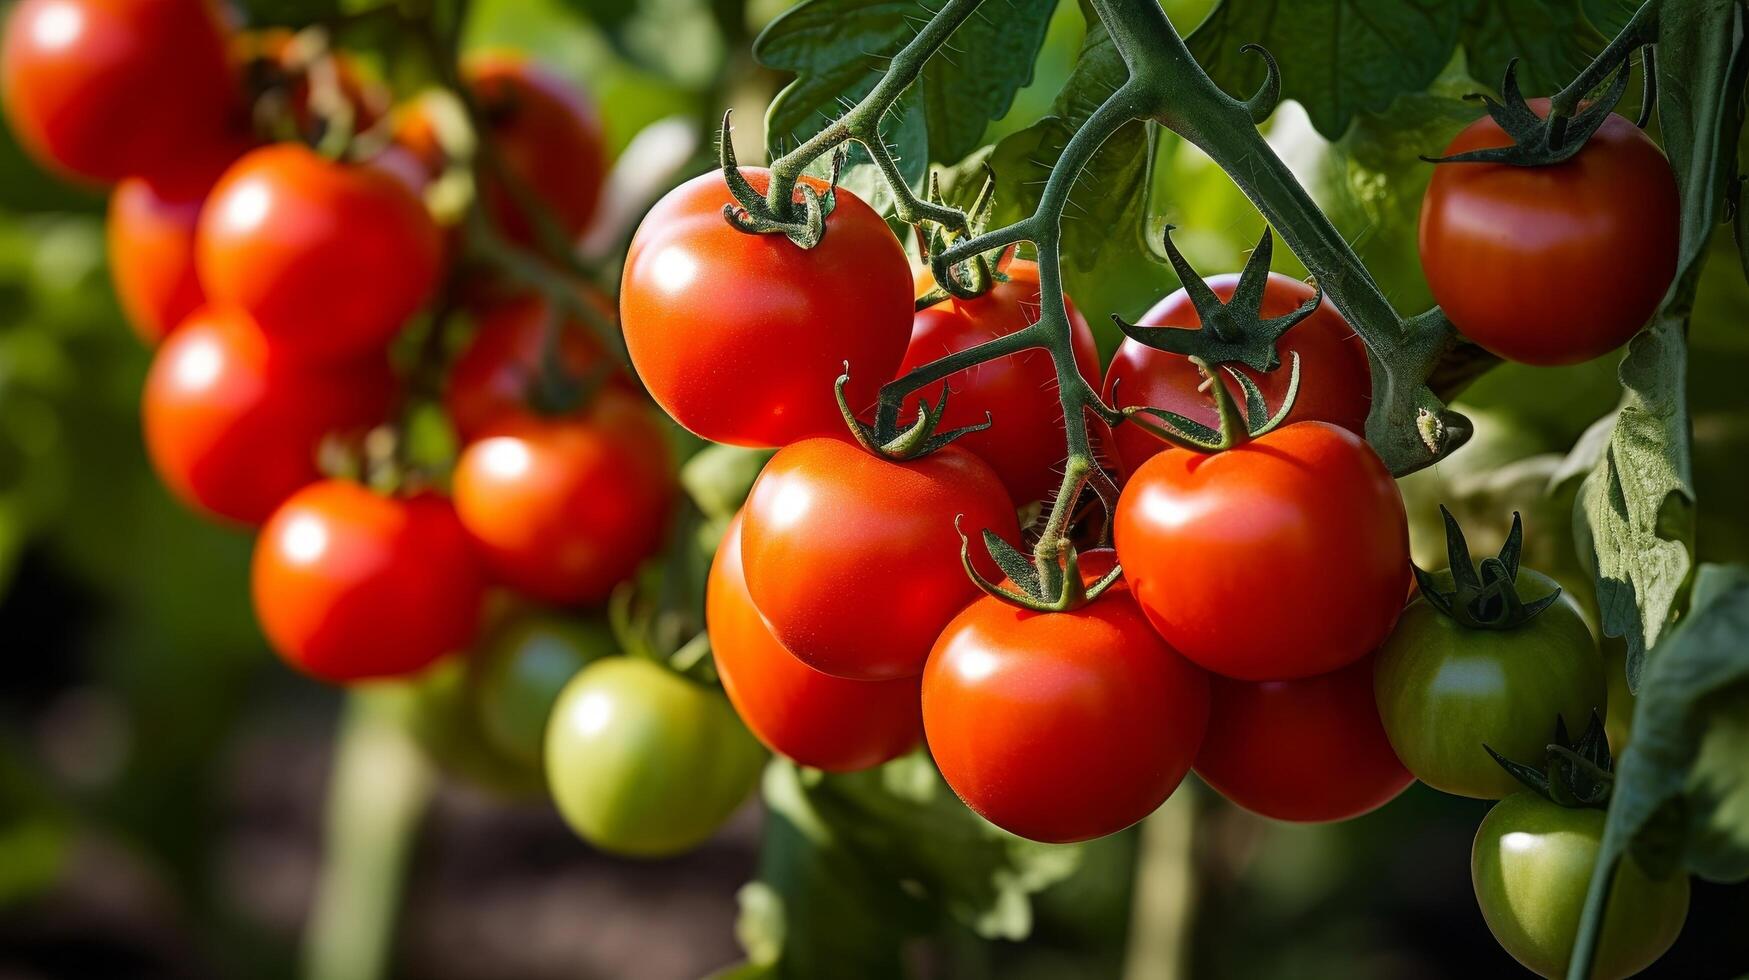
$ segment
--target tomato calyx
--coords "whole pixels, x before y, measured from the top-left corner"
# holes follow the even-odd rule
[[[860,446],[878,457],[897,462],[916,459],[943,448],[963,436],[990,428],[994,418],[986,410],[984,422],[940,432],[936,431],[946,410],[951,389],[944,384],[940,399],[932,404],[927,397],[920,397],[917,418],[908,428],[899,432],[896,427],[879,423],[871,426],[861,421],[848,403],[845,390],[850,378],[849,366],[847,362],[834,387],[836,401],[851,433]]]
[[[1215,402],[1219,421],[1216,429],[1169,410],[1146,406],[1129,406],[1120,410],[1121,418],[1178,447],[1209,454],[1225,451],[1266,434],[1281,426],[1290,414],[1298,394],[1301,377],[1299,356],[1296,351],[1291,357],[1289,386],[1273,416],[1257,383],[1242,372],[1230,367],[1220,368],[1240,386],[1246,397],[1246,406],[1242,411],[1226,386],[1217,380],[1214,367],[1198,355],[1188,357],[1202,374]],[[1116,401],[1115,385],[1110,397]]]
[[[723,216],[732,227],[747,234],[783,234],[796,246],[805,250],[816,247],[826,234],[826,221],[836,206],[836,186],[848,153],[843,144],[833,151],[827,190],[821,193],[805,182],[798,183],[787,213],[779,214],[740,172],[733,147],[730,122],[732,109],[724,112],[719,141],[720,151],[719,162],[725,181],[736,203],[723,205]],[[800,220],[793,219],[794,205],[800,205],[803,210]]]
[[[984,166],[985,178],[971,205],[965,212],[966,220],[963,227],[953,228],[933,223],[928,230],[921,221],[913,226],[923,261],[937,286],[917,298],[915,309],[919,312],[950,298],[973,299],[980,297],[1006,278],[999,269],[1013,253],[999,250],[994,260],[986,253],[979,253],[962,262],[950,265],[934,257],[944,255],[957,241],[977,236],[987,225],[994,205],[995,174],[986,162]],[[931,171],[926,199],[930,204],[945,208],[947,204],[940,190],[938,173]]]
[[[1557,715],[1553,740],[1548,744],[1545,764],[1540,768],[1508,759],[1487,745],[1482,746],[1504,770],[1532,791],[1557,805],[1570,808],[1607,809],[1614,779],[1613,763],[1602,718],[1594,710],[1584,732],[1576,742],[1571,739],[1563,719]]]
[[[1437,164],[1486,163],[1525,167],[1548,166],[1566,161],[1578,153],[1609,116],[1625,91],[1629,72],[1628,59],[1624,56],[1615,69],[1614,79],[1600,99],[1579,106],[1571,115],[1554,105],[1545,117],[1540,117],[1531,109],[1519,88],[1516,78],[1517,57],[1509,61],[1501,85],[1501,100],[1497,101],[1485,93],[1472,93],[1465,96],[1467,100],[1483,102],[1490,117],[1513,141],[1507,146],[1472,150],[1445,157],[1422,157],[1426,162]]]
[[[279,49],[255,52],[244,65],[244,79],[251,109],[251,122],[259,133],[270,140],[301,142],[328,160],[366,159],[383,146],[383,140],[360,141],[371,121],[348,91],[349,74],[342,55],[333,50],[327,29],[315,25],[292,34]],[[355,143],[372,142],[370,148]]]
[[[1411,566],[1421,593],[1430,605],[1466,628],[1484,630],[1512,630],[1523,626],[1557,601],[1563,591],[1558,587],[1549,594],[1527,604],[1519,597],[1516,582],[1522,550],[1523,534],[1521,515],[1514,511],[1512,526],[1498,555],[1482,559],[1479,565],[1472,561],[1463,531],[1447,508],[1442,504],[1440,508],[1445,525],[1452,588],[1448,592],[1440,577],[1417,566]]]
[[[1261,315],[1270,269],[1273,235],[1266,227],[1243,270],[1231,299],[1224,304],[1173,243],[1170,236],[1175,227],[1168,224],[1163,237],[1165,252],[1196,312],[1201,326],[1196,330],[1131,324],[1115,314],[1111,317],[1124,335],[1147,347],[1216,364],[1239,362],[1260,371],[1274,371],[1281,366],[1277,345],[1283,334],[1312,315],[1325,298],[1321,287],[1315,286],[1315,294],[1288,314],[1264,320]]]
[[[1058,538],[1054,562],[1041,567],[990,530],[982,531],[983,542],[992,559],[1016,588],[993,582],[979,571],[972,557],[970,539],[962,529],[960,518],[955,519],[955,529],[961,540],[961,560],[966,573],[981,591],[1004,602],[1035,612],[1056,613],[1072,611],[1096,600],[1118,582],[1122,575],[1121,565],[1116,564],[1092,583],[1086,582],[1081,571],[1078,551],[1068,537]]]
[[[697,592],[703,585],[673,574],[686,550],[693,546],[697,533],[695,520],[683,519],[673,535],[673,544],[662,562],[652,559],[634,578],[620,584],[609,597],[606,609],[607,625],[620,651],[627,657],[647,660],[705,687],[715,687],[719,682],[712,658],[709,637],[697,609],[699,596],[681,594],[688,591]],[[685,589],[674,588],[674,582],[688,582]]]

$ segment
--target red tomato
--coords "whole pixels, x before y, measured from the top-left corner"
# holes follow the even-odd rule
[[[12,129],[36,159],[70,177],[108,183],[131,175],[173,180],[190,159],[205,156],[208,147],[227,144],[235,138],[240,96],[217,7],[206,0],[23,0],[10,11],[0,55],[0,89]]]
[[[988,411],[994,424],[988,429],[963,436],[958,444],[980,456],[998,472],[1015,502],[1050,500],[1059,488],[1065,454],[1063,418],[1054,365],[1047,349],[1031,349],[980,364],[945,379],[953,390],[940,430],[980,424]],[[915,315],[912,336],[899,375],[947,355],[1026,328],[1041,317],[1037,263],[1015,259],[1005,270],[1009,278],[975,300],[948,299]],[[1090,385],[1098,385],[1098,348],[1086,322],[1070,302],[1068,309],[1077,366]],[[919,395],[909,397],[901,421],[909,422],[917,410]],[[1094,434],[1102,441],[1110,433],[1101,420],[1090,420]],[[943,382],[920,390],[933,402],[940,398]]]
[[[1626,343],[1650,318],[1674,277],[1678,245],[1678,191],[1670,165],[1653,141],[1629,121],[1612,113],[1576,156],[1553,166],[1525,167],[1485,163],[1438,164],[1423,200],[1419,234],[1420,259],[1434,297],[1463,335],[1503,358],[1533,365],[1571,364],[1595,358]],[[1461,132],[1445,150],[1445,155],[1508,145],[1511,139],[1486,115]],[[1529,102],[1538,116],[1547,115],[1547,98]]]
[[[858,410],[873,405],[879,385],[892,378],[908,344],[914,305],[908,259],[881,216],[841,187],[820,245],[803,251],[781,234],[748,234],[729,225],[722,208],[733,201],[720,172],[712,171],[671,191],[646,216],[629,246],[620,295],[621,319],[632,362],[656,401],[683,426],[706,439],[744,446],[776,447],[807,437],[846,431],[832,387],[848,362],[852,380],[845,393]],[[753,188],[763,191],[769,181],[766,170],[742,168]],[[823,193],[824,183],[807,179]]]
[[[816,437],[780,449],[756,481],[745,505],[742,543],[748,589],[774,637],[803,662],[826,673],[855,680],[887,680],[918,675],[943,625],[979,593],[962,566],[955,517],[975,542],[986,528],[1012,543],[1020,539],[1014,508],[993,469],[973,455],[952,445],[920,459],[898,464],[875,456],[849,441]]]
[[[374,165],[331,162],[299,144],[281,144],[253,150],[229,169],[212,192],[200,218],[197,264],[202,285],[211,301],[247,310],[275,342],[316,357],[347,356],[378,349],[389,342],[429,295],[440,273],[440,233],[420,199],[399,179]]]
[[[1370,368],[1366,348],[1350,325],[1326,298],[1308,317],[1295,325],[1276,343],[1282,367],[1266,373],[1241,365],[1233,365],[1257,383],[1273,413],[1284,399],[1291,379],[1292,353],[1300,356],[1301,383],[1287,422],[1318,420],[1338,425],[1363,437],[1371,400]],[[1115,354],[1105,377],[1104,394],[1113,407],[1144,406],[1166,409],[1213,427],[1219,422],[1211,397],[1199,390],[1206,381],[1194,364],[1183,356],[1150,348],[1126,337]],[[1313,287],[1285,275],[1269,273],[1260,315],[1266,319],[1286,315],[1316,294]],[[1129,473],[1169,444],[1139,426],[1126,423],[1114,430],[1117,451]],[[1186,291],[1181,288],[1156,304],[1137,323],[1144,326],[1195,328],[1202,323]],[[1205,282],[1222,301],[1230,300],[1240,279],[1236,273],[1207,278]],[[1223,381],[1242,405],[1245,397],[1237,382],[1223,373]]]
[[[1373,700],[1373,658],[1368,656],[1334,672],[1286,681],[1248,682],[1215,676],[1212,683],[1211,725],[1195,764],[1196,773],[1229,800],[1250,811],[1279,820],[1302,822],[1342,821],[1367,813],[1391,801],[1415,780],[1392,750]]]
[[[380,496],[355,483],[329,479],[302,489],[275,512],[256,542],[252,570],[252,588],[257,618],[275,650],[291,665],[316,678],[335,683],[414,674],[449,652],[465,649],[474,639],[486,582],[450,502],[430,492],[402,499]]]
[[[1127,588],[1120,583],[1085,607],[1068,613],[1034,613],[984,595],[949,622],[929,657],[923,678],[923,716],[928,746],[945,779],[969,807],[1005,830],[1036,840],[1064,844],[1114,833],[1146,817],[1178,787],[1197,754],[1209,717],[1208,675],[1178,655],[1150,628]],[[1084,556],[1083,575],[1090,582],[1111,567],[1092,553]]]
[[[1115,516],[1115,546],[1135,596],[1167,643],[1214,673],[1245,680],[1281,680],[1324,673],[1350,664],[1375,649],[1387,637],[1403,605],[1403,575],[1409,561],[1406,522],[1402,500],[1387,468],[1365,442],[1347,430],[1320,421],[1291,424],[1225,452],[1207,456],[1179,448],[1160,453],[1136,471],[1120,497]]]
[[[575,415],[545,418],[529,414],[500,422],[483,438],[467,446],[457,462],[453,480],[456,511],[493,576],[527,595],[560,604],[597,604],[661,547],[675,493],[675,473],[662,426],[639,398],[611,387],[600,390],[586,409]]]
[[[539,295],[522,295],[488,304],[476,314],[479,329],[450,369],[443,402],[461,438],[470,441],[479,437],[502,419],[527,414],[530,392],[540,379],[542,353],[553,314],[551,305]],[[558,363],[569,379],[585,379],[602,367],[605,358],[590,326],[570,319],[559,325]],[[583,298],[611,319],[614,314],[610,302],[593,291],[586,291]]]
[[[883,681],[853,681],[824,674],[802,663],[772,637],[747,591],[741,556],[741,518],[739,513],[731,522],[713,561],[707,587],[707,619],[713,657],[724,688],[741,719],[766,746],[800,764],[838,773],[870,768],[909,752],[919,741],[922,729],[919,682],[915,677]]]
[[[274,349],[255,325],[239,312],[207,309],[190,316],[158,349],[145,385],[142,411],[147,451],[160,478],[186,503],[209,514],[248,524],[259,524],[296,490],[321,478],[315,462],[319,444],[327,433],[362,431],[383,421],[398,396],[397,382],[384,356],[317,368]]]
[[[203,167],[191,165],[174,179],[156,180],[134,177],[121,180],[111,195],[106,226],[109,263],[117,297],[132,327],[148,345],[156,345],[172,329],[205,302],[195,268],[196,229],[202,205],[217,178],[246,148],[241,145],[216,147],[211,162]]]

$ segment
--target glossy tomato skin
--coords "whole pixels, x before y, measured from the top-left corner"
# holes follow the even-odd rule
[[[1034,840],[1057,843],[1086,840],[1116,832],[1146,817],[1177,788],[1196,757],[1210,717],[1209,677],[1170,648],[1153,630],[1121,583],[1086,606],[1069,613],[1035,613],[983,595],[958,614],[940,634],[923,675],[923,712],[927,744],[944,777],[969,807],[1003,829]],[[1084,568],[1088,581],[1105,569],[1090,561]]]
[[[237,129],[240,95],[217,5],[205,0],[22,0],[9,13],[0,52],[0,89],[12,129],[36,159],[68,177],[106,183],[133,176],[173,180],[190,156],[201,157],[211,145],[231,142]]]
[[[266,523],[256,544],[252,567],[252,589],[257,617],[273,648],[291,665],[316,678],[335,683],[413,675],[445,655],[466,649],[475,638],[486,579],[449,501],[431,492],[404,498],[383,497],[349,481],[327,480],[307,486],[284,503]]]
[[[848,440],[818,438],[799,441],[777,452],[753,486],[744,511],[741,545],[749,592],[776,640],[810,667],[851,680],[878,681],[917,676],[941,630],[979,592],[962,567],[956,519],[975,543],[986,528],[1012,543],[1020,539],[1014,508],[994,471],[976,456],[952,446],[905,464],[880,459]]]
[[[599,604],[646,559],[660,550],[677,487],[664,429],[651,410],[631,394],[610,387],[600,390],[585,409],[575,415],[544,417],[529,414],[498,424],[483,438],[466,446],[457,462],[453,479],[456,512],[494,578],[529,596],[559,604]]]
[[[1312,313],[1285,333],[1276,344],[1282,367],[1265,373],[1243,365],[1232,365],[1257,383],[1272,411],[1280,406],[1290,385],[1292,354],[1300,356],[1301,383],[1287,422],[1316,420],[1332,423],[1363,437],[1372,397],[1368,353],[1354,330],[1326,297]],[[1145,406],[1165,409],[1211,426],[1218,425],[1218,415],[1210,396],[1198,390],[1205,380],[1195,365],[1183,356],[1151,348],[1127,338],[1119,346],[1105,375],[1103,394],[1114,407]],[[1287,315],[1316,294],[1307,283],[1276,273],[1269,273],[1260,314],[1265,319]],[[1160,301],[1136,322],[1142,326],[1197,328],[1201,322],[1187,291],[1180,289]],[[1117,453],[1129,473],[1170,444],[1135,425],[1121,425],[1114,432]],[[1236,273],[1207,278],[1205,282],[1222,301],[1230,300],[1240,279]],[[1222,380],[1242,405],[1245,394],[1229,376]]]
[[[628,251],[620,294],[621,321],[633,365],[656,401],[681,425],[708,440],[753,447],[779,447],[803,438],[846,431],[832,386],[848,363],[852,375],[845,396],[858,411],[872,406],[879,386],[893,377],[907,347],[914,312],[910,268],[902,247],[877,213],[841,187],[820,245],[803,251],[781,234],[747,234],[728,224],[721,211],[734,201],[720,173],[713,171],[681,185],[658,202],[641,224]],[[769,173],[759,168],[741,168],[755,190],[765,190]],[[826,186],[805,177],[822,193]]]
[[[383,348],[430,294],[440,272],[441,236],[422,202],[401,179],[371,164],[347,164],[326,160],[300,144],[277,144],[252,151],[232,166],[211,192],[199,222],[197,264],[201,283],[210,301],[248,311],[276,343],[311,357],[353,356]]]
[[[490,126],[489,135],[508,170],[536,197],[563,231],[574,237],[585,231],[597,208],[607,168],[605,142],[599,117],[587,95],[569,82],[536,63],[514,56],[498,54],[470,58],[465,68],[469,84]],[[483,188],[487,204],[497,224],[514,240],[533,242],[534,230],[508,191],[497,181],[489,181]]]
[[[247,149],[241,143],[214,147],[210,161],[203,166],[190,161],[181,173],[169,178],[151,179],[131,176],[118,183],[111,194],[106,224],[107,254],[116,294],[131,327],[151,347],[160,342],[178,323],[205,303],[205,297],[196,272],[195,244],[198,219],[207,194],[224,169]]]
[[[998,472],[1016,503],[1050,500],[1060,486],[1064,455],[1063,420],[1054,365],[1049,353],[1041,347],[985,362],[926,387],[906,400],[902,418],[913,419],[921,396],[938,402],[944,384],[951,388],[948,408],[940,424],[941,431],[983,423],[988,412],[992,427],[963,436],[957,444],[984,459]],[[898,375],[945,356],[1024,329],[1040,319],[1040,288],[1036,263],[1015,259],[1004,270],[1008,278],[975,300],[947,299],[915,314],[911,339]],[[1077,367],[1090,386],[1098,386],[1098,346],[1084,319],[1070,302],[1068,310]],[[1101,420],[1090,419],[1091,434],[1103,445],[1110,432]]]
[[[324,435],[359,433],[385,420],[398,395],[398,384],[386,358],[380,355],[342,364],[316,366],[278,351],[245,314],[205,308],[189,317],[156,353],[144,390],[142,413],[147,451],[157,473],[180,499],[204,513],[245,524],[260,524],[294,492],[320,479],[316,456]]]
[[[1173,448],[1150,459],[1130,478],[1115,511],[1116,549],[1137,600],[1168,643],[1205,669],[1240,680],[1283,680],[1326,673],[1360,659],[1384,641],[1402,608],[1409,559],[1406,521],[1400,495],[1386,467],[1366,443],[1350,431],[1315,420],[1290,425],[1213,456]]]
[[[1351,819],[1385,805],[1415,780],[1391,748],[1372,698],[1373,663],[1370,657],[1326,674],[1284,681],[1248,682],[1216,676],[1212,680],[1211,725],[1195,764],[1197,775],[1233,803],[1266,817],[1293,822],[1325,822]]]
[[[565,617],[542,611],[525,610],[514,612],[495,623],[480,640],[468,662],[472,706],[484,741],[496,752],[535,772],[541,770],[547,721],[563,686],[588,664],[620,651],[609,626],[599,619]]]
[[[662,857],[687,851],[708,839],[754,790],[766,757],[763,747],[746,730],[723,697],[649,660],[611,656],[588,666],[567,684],[556,703],[546,734],[546,766],[548,782],[560,814],[583,839],[605,851],[636,857]]]
[[[1393,746],[1413,774],[1434,788],[1459,795],[1498,800],[1517,791],[1521,786],[1482,749],[1485,744],[1510,759],[1532,763],[1545,757],[1559,715],[1573,738],[1586,729],[1593,711],[1603,718],[1609,702],[1603,661],[1576,600],[1564,593],[1556,602],[1521,627],[1504,631],[1467,629],[1417,597],[1405,610],[1396,628],[1377,655],[1375,679],[1377,704]],[[1516,578],[1520,596],[1525,602],[1537,601],[1559,587],[1551,578],[1523,567]]]
[[[554,311],[545,299],[530,294],[492,300],[474,311],[479,328],[450,369],[444,393],[444,406],[461,439],[469,442],[486,434],[495,424],[528,413],[531,393],[541,379],[542,353]],[[605,357],[589,326],[568,319],[559,325],[558,364],[568,378],[584,380],[603,369]],[[582,300],[593,304],[609,319],[614,315],[609,301],[592,291],[585,293]]]
[[[1527,167],[1481,163],[1439,164],[1435,169],[1421,209],[1419,255],[1434,297],[1462,334],[1502,358],[1534,365],[1566,365],[1595,358],[1626,343],[1650,318],[1674,276],[1678,242],[1678,192],[1670,164],[1650,138],[1627,120],[1612,113],[1576,156],[1553,166]],[[1461,132],[1445,150],[1445,155],[1511,144],[1510,138],[1486,115]],[[1529,102],[1537,115],[1547,115],[1547,98]]]
[[[1547,978],[1565,977],[1602,836],[1605,816],[1602,810],[1565,808],[1522,790],[1494,805],[1479,826],[1472,850],[1472,880],[1484,920],[1499,944],[1525,968]],[[1620,980],[1647,968],[1675,943],[1687,916],[1690,893],[1689,877],[1680,871],[1661,881],[1648,876],[1630,852],[1619,863],[1604,918],[1592,980]]]
[[[757,738],[773,751],[805,766],[832,772],[847,772],[871,768],[911,751],[921,739],[922,727],[919,681],[914,677],[883,681],[853,681],[822,673],[801,662],[773,638],[748,593],[741,560],[741,518],[738,513],[729,525],[716,554],[708,579],[706,614],[713,657],[724,688],[737,713]]]

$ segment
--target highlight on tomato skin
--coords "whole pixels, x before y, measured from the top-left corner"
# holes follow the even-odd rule
[[[767,748],[798,763],[829,772],[851,772],[878,766],[916,748],[922,736],[920,681],[917,677],[875,682],[848,680],[814,670],[794,656],[772,637],[748,593],[741,558],[741,517],[738,513],[728,525],[711,566],[707,584],[706,616],[714,661],[724,689],[740,717]]]

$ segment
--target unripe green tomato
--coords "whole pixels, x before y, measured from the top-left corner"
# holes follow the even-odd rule
[[[1520,785],[1484,751],[1484,744],[1511,760],[1539,766],[1554,735],[1557,714],[1574,739],[1587,728],[1593,711],[1603,718],[1608,701],[1602,659],[1577,603],[1565,594],[1528,622],[1509,630],[1467,629],[1420,598],[1410,603],[1376,658],[1374,680],[1381,720],[1394,750],[1412,774],[1438,790],[1465,796],[1498,800],[1516,791]],[[1533,570],[1520,568],[1516,581],[1520,597],[1528,605],[1558,588],[1552,579]]]
[[[546,733],[546,771],[551,792],[561,815],[584,840],[606,851],[630,856],[655,857],[680,853],[705,842],[749,795],[758,782],[766,751],[742,725],[724,696],[646,659],[612,656],[589,665],[565,686],[555,706]]]
[[[1544,977],[1565,977],[1606,820],[1603,810],[1564,808],[1530,792],[1518,792],[1493,807],[1479,826],[1472,850],[1472,881],[1482,915],[1496,941],[1523,966]],[[1690,888],[1687,875],[1679,871],[1664,880],[1650,879],[1630,854],[1622,856],[1613,882],[1591,980],[1618,980],[1642,971],[1666,952],[1680,934],[1688,911]]]
[[[445,772],[498,795],[516,798],[537,796],[544,786],[540,766],[523,763],[500,752],[485,736],[481,728],[466,658],[450,656],[401,686],[408,700],[407,724],[409,733],[432,762]]]
[[[507,616],[485,637],[471,661],[480,729],[492,746],[506,757],[535,769],[541,765],[547,720],[563,686],[589,663],[619,651],[609,626],[597,620],[568,618],[542,612]]]

